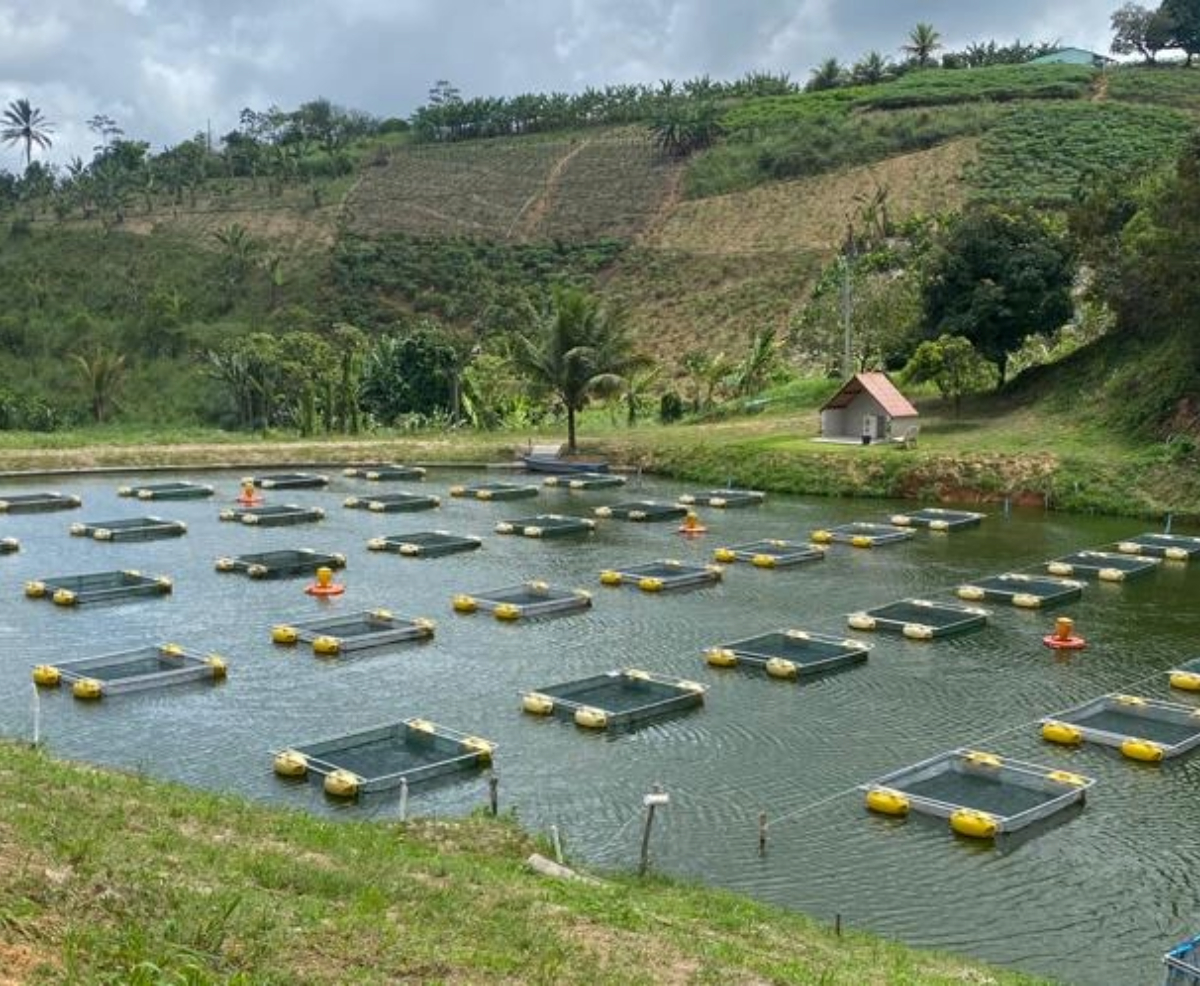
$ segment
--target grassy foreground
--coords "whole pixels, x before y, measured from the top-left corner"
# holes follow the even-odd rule
[[[808,919],[720,891],[616,875],[597,885],[546,879],[527,870],[523,861],[539,847],[510,820],[473,817],[459,822],[415,821],[404,824],[335,822],[114,772],[65,763],[22,745],[0,742],[0,982],[199,984],[456,982],[630,983],[1035,983],[1035,979],[952,957],[920,952],[853,931],[840,936]]]

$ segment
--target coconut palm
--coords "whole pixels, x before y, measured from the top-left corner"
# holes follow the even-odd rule
[[[819,66],[810,72],[810,78],[805,88],[810,92],[827,90],[837,88],[844,85],[846,76],[844,69],[836,58],[831,57],[822,62]]]
[[[877,51],[872,50],[853,66],[851,73],[851,81],[857,85],[875,85],[888,80],[892,74],[892,70],[886,59]]]
[[[116,399],[124,381],[126,366],[125,356],[101,344],[95,344],[88,351],[69,354],[69,358],[79,372],[95,423],[102,424],[107,420],[114,407]]]
[[[909,43],[902,46],[902,50],[906,52],[916,64],[920,68],[928,67],[932,62],[933,53],[941,47],[941,35],[931,24],[924,22],[919,22],[908,34]]]
[[[52,143],[49,134],[53,132],[53,126],[43,115],[40,109],[33,107],[27,98],[21,98],[11,102],[0,116],[0,140],[7,144],[24,143],[27,169],[31,162],[32,146],[36,144],[41,149],[49,148]]]
[[[554,289],[549,307],[538,320],[533,332],[518,334],[514,342],[512,358],[515,366],[535,384],[554,395],[566,408],[568,429],[568,452],[576,452],[576,414],[584,409],[592,396],[615,392],[621,385],[624,376],[645,364],[645,360],[634,353],[628,327],[618,311],[602,307],[598,299],[577,288],[559,286]]]

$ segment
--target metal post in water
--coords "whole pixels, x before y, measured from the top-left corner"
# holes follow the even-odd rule
[[[649,858],[649,841],[657,807],[669,804],[669,795],[664,792],[661,784],[655,784],[651,793],[646,794],[643,798],[643,803],[647,810],[642,836],[638,872],[638,876],[644,876],[648,870]]]
[[[839,911],[835,915],[835,934],[837,937],[841,937],[842,931],[842,917]]]
[[[1173,520],[1173,513],[1169,512],[1166,514],[1164,532],[1166,534],[1170,534]]]
[[[761,811],[758,817],[758,850],[760,857],[765,856],[767,839],[767,815],[765,811]]]
[[[1006,496],[1004,502],[1004,515],[1007,519],[1011,514],[1011,498]]]
[[[556,862],[562,865],[564,862],[564,857],[558,824],[551,824],[551,836]]]
[[[490,772],[488,779],[489,806],[490,812],[495,817],[498,813],[498,777],[494,772]]]
[[[409,791],[407,778],[402,778],[400,788],[399,817],[400,822],[406,822],[408,797]]]
[[[40,696],[37,685],[33,683],[32,689],[33,738],[32,741],[34,747],[40,746]]]

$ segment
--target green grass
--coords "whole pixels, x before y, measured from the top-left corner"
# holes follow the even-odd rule
[[[943,106],[966,102],[1009,102],[1017,100],[1063,100],[1080,99],[1087,95],[1096,77],[1096,71],[1088,67],[1064,65],[1007,65],[982,68],[952,70],[936,69],[907,73],[890,84],[873,87],[855,102],[857,108],[892,109],[920,106]]]
[[[1052,66],[1000,66],[978,69],[913,71],[890,83],[751,100],[727,112],[721,121],[729,137],[689,163],[684,186],[687,196],[697,198],[744,190],[769,181],[797,178],[883,160],[891,156],[926,149],[950,139],[982,133],[1003,117],[1000,105],[1020,101],[1080,100],[1088,94],[1097,73],[1087,67]]]
[[[999,106],[976,104],[933,109],[921,108],[887,112],[815,114],[804,112],[788,122],[763,129],[746,129],[692,159],[685,174],[684,191],[689,198],[700,198],[748,189],[770,181],[794,179],[831,172],[842,168],[877,162],[897,155],[924,150],[958,137],[975,135],[985,131],[1000,114]]]
[[[995,122],[981,138],[979,163],[967,173],[967,181],[977,199],[994,202],[1023,202],[1041,206],[1060,207],[1072,202],[1087,177],[1140,172],[1174,156],[1194,127],[1194,120],[1182,111],[1161,107],[1100,102],[1018,106]]]
[[[669,427],[648,423],[627,429],[622,408],[588,410],[581,418],[579,434],[585,452],[609,456],[615,463],[694,481],[751,486],[784,493],[983,502],[1008,499],[1069,511],[1159,519],[1171,512],[1178,520],[1200,521],[1200,447],[1186,435],[1140,435],[1113,427],[1112,414],[1125,414],[1179,386],[1189,386],[1190,349],[1182,345],[1139,356],[1111,348],[1079,353],[1062,363],[1031,374],[1019,387],[999,397],[987,395],[965,401],[959,415],[937,399],[921,399],[922,424],[917,449],[904,451],[888,446],[832,446],[815,444],[819,407],[837,384],[823,379],[798,382],[765,394],[767,402],[754,413],[717,414]],[[167,444],[156,433],[120,429],[49,436],[10,433],[0,436],[0,471],[110,467],[324,464],[386,460],[454,463],[509,462],[528,442],[562,441],[565,427],[550,424],[518,432],[387,435],[325,441],[302,440],[274,434],[255,439],[218,433],[180,431],[166,437],[180,444]],[[1139,380],[1134,369],[1113,376],[1106,368],[1114,364],[1159,366],[1158,376]]]
[[[1176,65],[1151,68],[1136,66],[1118,67],[1107,72],[1107,93],[1109,99],[1160,104],[1195,111],[1200,110],[1200,72]]]
[[[0,835],[0,968],[16,982],[203,984],[492,982],[611,984],[752,982],[850,984],[870,982],[1021,984],[1040,980],[894,944],[854,931],[841,936],[812,920],[727,893],[660,880],[607,875],[603,886],[551,881],[526,871],[522,861],[539,846],[506,817],[390,824],[320,819],[131,776],[62,763],[13,743],[2,743],[0,800],[6,805]]]

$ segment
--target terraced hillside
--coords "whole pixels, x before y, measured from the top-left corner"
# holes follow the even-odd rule
[[[611,238],[630,239],[657,215],[673,184],[676,167],[659,156],[644,131],[620,130],[554,138],[502,138],[432,146],[412,146],[394,150],[383,165],[368,168],[344,205],[348,229],[359,236],[394,234],[471,236],[502,242],[531,242],[564,239],[583,241]]]

